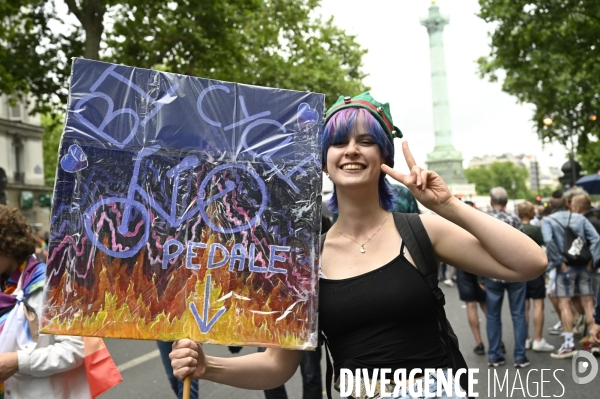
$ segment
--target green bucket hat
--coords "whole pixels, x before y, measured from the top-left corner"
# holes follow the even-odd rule
[[[399,128],[393,125],[393,123],[390,111],[389,103],[381,103],[377,101],[371,96],[369,92],[364,92],[354,97],[344,96],[340,96],[334,105],[328,109],[325,115],[325,124],[337,112],[345,108],[356,107],[367,109],[380,123],[392,143],[394,137],[402,138],[403,135]]]

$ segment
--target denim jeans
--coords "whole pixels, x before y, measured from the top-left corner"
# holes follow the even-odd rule
[[[505,289],[508,293],[508,297],[513,325],[515,345],[514,346],[514,361],[521,361],[526,360],[525,349],[525,343],[527,336],[527,328],[525,314],[526,282],[507,282],[485,278],[487,313],[487,331],[489,343],[489,349],[488,354],[490,360],[499,360],[502,356],[501,350],[502,334],[502,329],[501,312]]]
[[[170,360],[169,355],[172,349],[172,342],[160,341],[156,341],[158,348],[160,352],[161,359],[171,387],[178,399],[182,399],[183,391],[183,381],[179,380],[173,375],[173,371]],[[190,399],[198,399],[198,380],[192,380],[190,396]]]

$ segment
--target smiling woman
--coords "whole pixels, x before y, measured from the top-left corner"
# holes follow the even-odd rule
[[[336,169],[342,167],[343,171],[366,169],[368,165],[357,162],[351,162],[350,158],[343,160],[343,153],[348,149],[357,153],[358,146],[365,150],[371,147],[370,155],[376,157],[376,164],[372,165],[370,172],[376,173],[379,177],[377,181],[379,197],[382,208],[388,210],[392,208],[392,192],[389,184],[385,179],[385,175],[380,172],[380,166],[383,162],[390,167],[394,167],[394,152],[393,143],[381,124],[371,115],[370,111],[364,108],[342,108],[330,117],[330,122],[326,125],[322,141],[322,156],[325,172],[335,175]],[[333,212],[338,212],[337,193],[337,185],[334,185],[334,190],[328,205]],[[341,156],[344,164],[329,167],[329,161],[338,163],[341,159],[334,159]],[[331,146],[331,157],[328,150]],[[351,145],[354,148],[346,148]]]
[[[401,146],[410,173],[402,174],[392,169],[394,156],[393,138],[402,134],[393,124],[388,104],[379,103],[366,92],[353,98],[342,96],[326,114],[326,126],[322,143],[323,165],[335,187],[330,206],[340,212],[337,221],[322,240],[321,274],[319,282],[319,324],[322,337],[333,358],[335,379],[348,370],[366,369],[370,376],[391,369],[394,375],[410,375],[409,381],[397,380],[366,394],[359,383],[352,387],[349,398],[381,397],[385,389],[405,387],[413,392],[434,386],[423,370],[438,369],[437,375],[445,378],[456,362],[448,341],[449,332],[440,327],[439,311],[443,314],[428,282],[415,263],[422,265],[425,258],[436,269],[439,260],[474,274],[512,281],[527,281],[543,273],[547,263],[546,255],[535,242],[516,229],[463,203],[452,195],[438,174],[418,167],[405,141]],[[188,339],[174,343],[171,359],[175,375],[180,379],[188,375],[247,389],[267,389],[281,385],[294,374],[303,354],[293,351],[269,348],[266,352],[226,359],[205,356],[200,346]],[[421,204],[438,214],[414,216],[406,226],[399,215],[390,213],[393,197],[385,178],[385,174],[404,184]],[[460,385],[456,379],[435,396],[443,398],[456,398],[466,385],[461,378]],[[409,398],[395,389],[394,398]]]

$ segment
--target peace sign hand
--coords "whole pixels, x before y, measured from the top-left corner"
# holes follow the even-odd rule
[[[402,141],[402,151],[410,171],[408,175],[396,171],[385,164],[381,166],[382,171],[407,187],[419,202],[429,209],[437,212],[435,208],[444,207],[451,203],[454,197],[441,177],[433,171],[425,170],[417,165],[408,147],[407,141]]]

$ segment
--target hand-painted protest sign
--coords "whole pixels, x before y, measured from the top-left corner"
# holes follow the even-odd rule
[[[319,149],[324,105],[324,95],[236,84],[78,59],[73,63],[68,114],[60,148],[53,209],[43,328],[44,333],[143,339],[173,340],[185,337],[210,343],[308,348],[316,346],[316,296],[321,198],[321,162]]]

